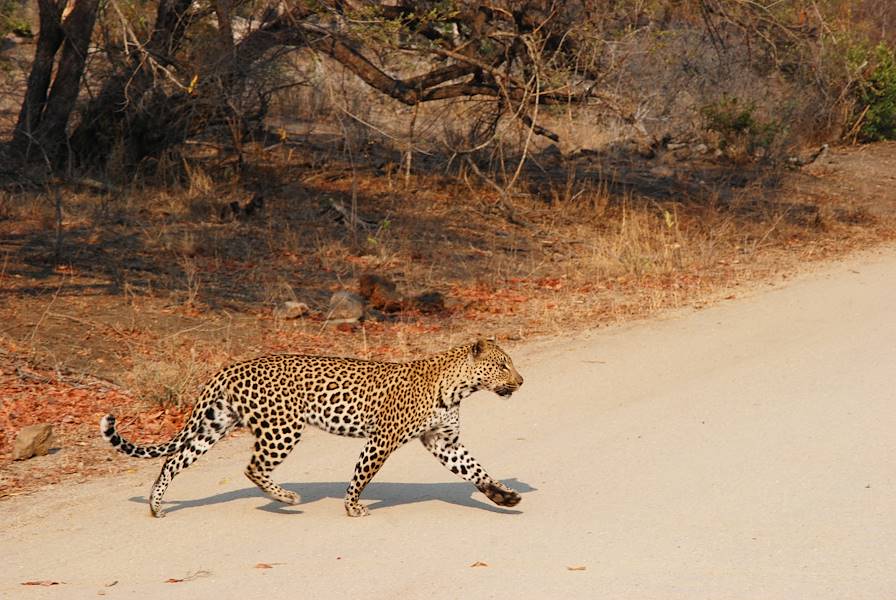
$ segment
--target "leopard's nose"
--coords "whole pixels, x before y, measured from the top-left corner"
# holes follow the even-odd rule
[[[518,379],[517,384],[518,386],[522,386],[522,385],[524,381],[523,377],[520,375],[517,376]]]

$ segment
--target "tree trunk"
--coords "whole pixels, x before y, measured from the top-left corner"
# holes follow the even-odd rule
[[[57,163],[66,141],[66,128],[77,98],[100,0],[75,0],[70,11],[65,11],[67,3],[63,0],[39,0],[40,20],[40,30],[35,58],[29,78],[25,97],[14,134],[13,149],[26,159],[32,158],[35,146],[41,149],[44,158],[52,165]],[[61,55],[54,78],[53,67],[57,52]]]
[[[64,34],[61,25],[61,18],[66,0],[38,0],[40,28],[36,46],[35,57],[29,76],[25,95],[14,132],[12,144],[13,152],[26,160],[30,157],[32,148],[36,141],[36,135],[45,108],[55,60],[55,56],[64,39]]]
[[[45,146],[49,149],[51,156],[56,156],[67,140],[66,128],[77,99],[100,0],[76,0],[75,4],[62,26],[65,37],[57,70],[40,125]]]

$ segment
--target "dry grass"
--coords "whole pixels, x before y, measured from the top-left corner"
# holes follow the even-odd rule
[[[645,194],[634,186],[618,187],[606,178],[568,166],[528,192],[502,199],[490,186],[462,186],[437,174],[411,174],[405,188],[372,167],[330,162],[325,169],[299,171],[289,165],[287,151],[273,150],[253,172],[243,173],[244,187],[210,177],[203,162],[178,166],[184,183],[177,188],[140,185],[104,195],[77,189],[63,189],[62,262],[54,262],[54,207],[45,194],[20,195],[4,202],[2,279],[8,301],[0,310],[0,334],[35,362],[106,376],[152,403],[187,403],[208,373],[229,361],[266,352],[306,352],[406,359],[482,335],[518,340],[649,315],[659,310],[731,295],[733,289],[890,235],[890,221],[841,199],[782,197],[760,183],[745,187],[707,186],[699,193]],[[369,270],[392,278],[406,296],[437,290],[446,296],[446,314],[430,316],[406,312],[387,322],[368,321],[340,330],[323,323],[330,294],[337,289],[356,290],[358,277]],[[272,309],[283,300],[300,300],[312,307],[312,315],[291,322],[272,318]],[[256,192],[265,194],[264,211],[250,217],[220,216],[230,202],[246,203]],[[373,225],[350,230],[329,207],[336,200]]]
[[[820,260],[893,237],[896,184],[881,195],[866,186],[891,175],[896,147],[851,153],[848,173],[821,174],[810,182],[800,173],[747,174],[726,172],[719,165],[683,163],[660,145],[652,164],[629,164],[632,140],[640,146],[668,135],[691,143],[707,133],[698,113],[702,105],[730,95],[748,101],[760,90],[761,110],[787,122],[774,109],[789,91],[755,84],[758,70],[720,82],[706,76],[704,87],[696,87],[691,70],[715,73],[719,52],[663,52],[669,61],[642,50],[658,43],[705,50],[708,38],[686,32],[655,40],[649,28],[637,28],[644,34],[613,43],[633,56],[608,83],[636,101],[635,123],[601,109],[542,110],[543,122],[563,135],[565,160],[542,139],[527,147],[533,158],[512,191],[497,192],[514,174],[528,129],[515,119],[502,119],[492,145],[472,154],[484,173],[463,168],[465,158],[448,158],[454,149],[476,146],[470,126],[490,110],[480,99],[409,108],[384,98],[341,69],[301,59],[291,67],[306,74],[310,85],[278,95],[267,125],[280,141],[233,140],[235,148],[213,147],[214,137],[196,139],[134,169],[126,163],[123,145],[113,151],[100,186],[73,181],[38,190],[20,173],[0,193],[0,347],[13,348],[2,359],[47,367],[46,373],[89,373],[116,383],[126,390],[107,402],[183,411],[209,373],[232,361],[269,352],[306,352],[404,360],[488,334],[512,342],[649,316],[668,307],[700,306]],[[359,275],[371,271],[392,278],[406,296],[438,290],[449,306],[440,316],[405,312],[388,321],[333,328],[323,322],[331,293],[340,289],[357,290]],[[306,302],[312,313],[298,320],[274,319],[271,309],[287,299]],[[336,201],[373,225],[350,228],[336,218],[330,203]],[[244,205],[258,193],[265,197],[264,209],[255,215],[234,215],[229,204]],[[802,91],[793,113],[817,113],[813,98]],[[32,385],[20,399],[38,415],[39,390]],[[5,386],[18,386],[17,371],[0,364]],[[0,130],[9,132],[16,109],[0,114]],[[24,69],[3,88],[22,90]],[[742,59],[741,46],[732,46],[729,58]],[[663,167],[671,176],[655,176],[650,167]],[[72,391],[54,380],[60,398]],[[56,211],[57,193],[62,205],[61,224]],[[869,159],[881,168],[869,173]]]
[[[893,237],[896,186],[877,186],[861,197],[852,193],[858,182],[884,180],[896,155],[896,144],[839,154],[848,171],[833,166],[813,178],[793,173],[780,187],[710,185],[698,191],[657,194],[570,167],[502,199],[493,188],[422,172],[400,181],[383,171],[330,161],[324,169],[289,164],[288,151],[268,157],[271,162],[244,176],[245,186],[211,178],[201,164],[182,169],[183,183],[177,188],[140,185],[103,194],[74,187],[62,189],[62,260],[56,261],[56,215],[51,193],[5,195],[0,204],[0,291],[0,341],[4,392],[17,403],[3,414],[12,429],[78,405],[77,419],[61,428],[66,450],[31,465],[0,463],[0,497],[87,472],[107,473],[110,469],[94,432],[97,417],[110,409],[119,412],[128,435],[144,441],[170,438],[205,378],[227,362],[271,352],[305,352],[403,360],[492,334],[507,343],[644,317],[668,308],[703,305],[800,269],[808,262],[834,256]],[[388,321],[364,321],[354,326],[329,327],[324,321],[332,291],[357,288],[359,275],[371,271],[392,278],[406,296],[433,290],[443,293],[449,309],[439,316],[405,312]],[[221,218],[221,208],[234,201],[243,204],[257,192],[265,193],[264,211],[247,218]],[[83,372],[119,384],[114,394],[86,392],[69,382]],[[271,310],[285,299],[309,304],[312,314],[296,320],[275,319]],[[375,225],[352,231],[328,208],[332,198]],[[42,380],[22,379],[17,364],[40,369]]]
[[[211,361],[208,351],[201,361],[196,346],[188,342],[182,345],[175,346],[162,358],[138,356],[132,361],[133,367],[122,377],[128,389],[136,396],[149,403],[157,403],[163,406],[172,406],[181,407],[191,404],[205,380],[225,362],[220,359]]]

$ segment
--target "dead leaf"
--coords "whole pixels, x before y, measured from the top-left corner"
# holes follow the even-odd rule
[[[46,580],[37,580],[31,581],[22,582],[21,585],[30,586],[40,586],[47,587],[57,585],[59,585],[64,582],[61,582]]]
[[[580,565],[576,565],[578,566],[568,566],[566,567],[568,571],[584,571],[586,570],[586,566]]]
[[[477,561],[468,566],[473,567],[486,567],[490,566],[486,563],[481,561]]]
[[[193,580],[198,578],[207,576],[211,575],[211,571],[200,570],[192,574],[190,574],[183,578],[170,578],[164,581],[167,583],[179,583]]]
[[[270,564],[266,563],[257,563],[255,566],[256,569],[270,569],[274,567]]]

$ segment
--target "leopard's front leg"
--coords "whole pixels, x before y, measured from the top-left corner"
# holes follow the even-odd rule
[[[352,517],[369,516],[369,510],[359,502],[360,495],[366,486],[379,470],[393,450],[401,444],[391,443],[383,439],[374,437],[368,440],[356,465],[353,477],[347,489],[345,499],[345,508],[348,515]]]
[[[454,473],[473,484],[491,500],[497,505],[511,507],[517,505],[521,499],[521,495],[490,476],[485,470],[458,440],[458,429],[450,428],[433,430],[422,436],[421,441],[426,448],[445,466]]]

